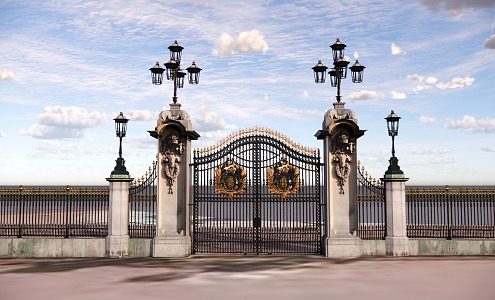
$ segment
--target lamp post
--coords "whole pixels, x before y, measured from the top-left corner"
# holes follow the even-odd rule
[[[331,87],[337,87],[337,103],[341,103],[341,80],[347,78],[347,67],[349,63],[344,57],[344,53],[346,45],[342,43],[338,38],[335,43],[331,45],[333,57],[333,68],[327,73],[330,75],[331,83]],[[314,72],[315,83],[325,83],[326,72],[328,68],[319,60],[317,64],[312,68]],[[363,79],[363,75],[365,67],[356,60],[355,64],[350,67],[352,75],[352,81],[355,83],[360,83]]]
[[[165,72],[167,80],[173,81],[174,85],[174,89],[173,102],[175,105],[177,102],[177,88],[183,88],[184,84],[184,78],[186,74],[180,66],[183,47],[178,44],[176,39],[173,44],[167,48],[170,50],[170,59],[164,65],[165,69],[161,67],[159,62],[156,62],[155,66],[150,69],[151,73],[152,83],[157,85],[161,85],[163,81],[163,73]],[[198,84],[200,75],[201,68],[197,67],[196,63],[193,61],[190,67],[186,68],[188,75],[188,80],[189,84]]]
[[[403,172],[400,168],[398,164],[398,160],[395,155],[395,137],[398,136],[399,122],[399,120],[402,118],[395,114],[394,110],[391,110],[391,112],[385,119],[387,122],[388,133],[392,138],[392,156],[389,161],[390,163],[388,169],[385,174],[403,174]]]
[[[116,135],[119,139],[119,156],[116,161],[116,165],[114,169],[111,173],[113,175],[129,175],[128,171],[126,169],[125,165],[125,161],[122,157],[122,138],[126,136],[127,124],[128,120],[123,114],[123,112],[119,112],[121,113],[114,119],[115,123],[115,127]]]

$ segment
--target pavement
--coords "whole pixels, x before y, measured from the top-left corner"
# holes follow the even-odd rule
[[[0,259],[0,300],[34,299],[38,300],[115,299],[123,300],[130,299],[140,300],[151,299],[195,299],[234,300],[247,299],[251,300],[330,299],[340,300],[351,299],[392,299],[409,300],[445,299],[452,300],[460,299],[495,300],[495,256],[471,257],[378,257],[347,259],[332,259],[316,256],[193,256],[188,258],[172,259],[150,258],[126,258],[122,259],[96,258],[31,259],[9,258]]]

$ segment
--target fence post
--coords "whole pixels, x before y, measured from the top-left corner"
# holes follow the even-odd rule
[[[445,196],[447,207],[447,240],[451,240],[452,238],[452,224],[453,220],[452,215],[452,201],[450,195],[450,189],[448,185],[446,185],[445,190]]]
[[[386,254],[390,256],[409,256],[409,240],[407,236],[406,217],[406,207],[405,182],[409,179],[404,177],[404,174],[390,173],[387,171],[381,180],[384,182],[385,188],[386,216],[386,236],[385,240],[386,250]]]
[[[25,203],[23,195],[23,191],[24,189],[22,185],[19,186],[18,201],[18,206],[20,206],[18,210],[19,214],[18,212],[18,233],[17,238],[22,238],[23,234],[23,230],[24,216],[24,203]]]
[[[108,235],[106,238],[106,255],[109,257],[124,257],[128,255],[129,243],[128,225],[129,219],[129,190],[130,182],[134,179],[127,175],[116,175],[112,174],[107,180],[109,183],[109,199],[108,222]]]

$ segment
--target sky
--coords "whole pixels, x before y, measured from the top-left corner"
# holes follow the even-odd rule
[[[186,85],[178,91],[179,101],[191,117],[194,129],[202,136],[192,144],[194,148],[211,146],[232,132],[256,126],[270,128],[305,146],[322,148],[322,142],[313,136],[321,128],[324,115],[335,100],[336,90],[328,83],[314,83],[312,67],[320,60],[327,66],[332,66],[331,46],[338,38],[347,45],[346,56],[353,63],[356,56],[365,67],[363,83],[353,83],[349,77],[342,82],[342,100],[355,112],[360,128],[368,131],[357,141],[358,158],[372,177],[381,178],[387,169],[392,150],[384,119],[393,109],[401,118],[396,144],[396,155],[410,185],[495,185],[495,0],[403,0],[372,1],[306,0],[284,1],[256,0],[245,1],[205,0],[129,1],[125,0],[91,1],[66,0],[18,1],[0,0],[0,185],[105,185],[118,155],[118,139],[115,135],[113,119],[122,111],[129,119],[127,136],[123,140],[123,156],[131,176],[138,178],[144,174],[157,154],[157,141],[146,132],[154,129],[159,112],[169,108],[173,94],[172,81],[153,86],[149,69],[158,61],[163,64],[169,59],[168,47],[176,40],[183,46],[182,67],[188,67],[193,60],[202,69],[199,85]]]

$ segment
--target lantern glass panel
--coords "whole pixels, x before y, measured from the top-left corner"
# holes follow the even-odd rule
[[[176,83],[178,88],[183,88],[184,84],[184,78],[186,74],[183,70],[179,69],[180,70],[177,70],[175,74],[176,78]]]

